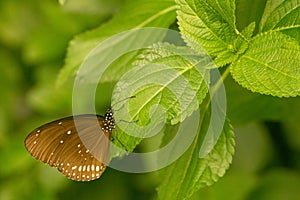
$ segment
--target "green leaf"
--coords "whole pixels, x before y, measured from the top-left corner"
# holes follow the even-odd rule
[[[224,175],[232,160],[232,156],[234,152],[234,135],[233,130],[228,120],[226,120],[221,134],[211,152],[203,158],[199,158],[199,153],[209,122],[210,112],[207,110],[199,124],[200,126],[198,130],[200,130],[192,144],[184,154],[175,162],[161,171],[160,175],[164,177],[158,188],[158,193],[159,199],[188,199],[193,194],[201,188],[211,185]],[[164,132],[168,133],[168,129]],[[166,134],[169,138],[168,134]]]
[[[254,22],[250,24],[240,33],[238,33],[238,36],[233,43],[232,52],[226,51],[219,54],[214,60],[215,64],[218,66],[223,66],[229,63],[231,63],[237,60],[241,54],[243,54],[247,49],[249,45],[249,41],[251,38],[255,28],[255,24]]]
[[[142,137],[148,134],[160,123],[168,123],[175,124],[182,121],[187,117],[191,115],[193,111],[197,109],[199,105],[205,97],[208,91],[208,85],[210,82],[209,70],[205,69],[211,65],[211,60],[206,57],[195,56],[195,54],[187,55],[191,50],[186,47],[177,47],[166,44],[158,44],[150,48],[144,50],[140,57],[141,60],[136,60],[139,65],[124,75],[118,82],[115,88],[112,101],[112,105],[116,105],[115,117],[117,121],[124,121],[132,122],[136,121],[142,128],[136,127],[134,123],[122,123],[122,130],[118,130],[119,139],[126,146],[128,150],[132,149],[140,142]],[[136,97],[129,100],[129,109],[130,116],[128,116],[126,106],[118,108],[118,101],[134,95]],[[124,133],[138,133],[135,138],[129,136]],[[166,116],[161,112],[161,108],[163,108]],[[183,55],[176,55],[180,52]],[[158,104],[161,106],[156,106]]]
[[[104,24],[98,28],[88,32],[79,35],[74,38],[70,43],[68,50],[66,59],[66,63],[59,75],[57,81],[57,86],[61,86],[68,78],[75,76],[78,69],[80,65],[92,50],[103,41],[107,39],[115,34],[128,30],[137,28],[148,27],[168,27],[174,22],[175,18],[175,6],[173,1],[169,0],[154,1],[148,0],[139,0],[135,1],[127,1],[122,10],[108,22]],[[110,48],[112,49],[117,48],[118,42],[115,44],[111,44]],[[147,41],[147,36],[145,36],[144,41]]]
[[[204,49],[213,57],[218,57],[220,60],[224,58],[230,60],[227,62],[231,61],[230,57],[234,57],[235,55],[233,47],[233,42],[236,36],[236,31],[238,34],[238,30],[235,27],[235,5],[233,0],[220,1],[216,0],[175,0],[179,6],[178,12],[178,16],[179,28],[184,37],[187,44],[198,53],[202,53]]]
[[[234,47],[236,51],[237,56],[242,54],[248,49],[249,45],[249,41],[250,41],[254,31],[255,27],[255,23],[254,22],[248,25],[238,36],[234,43]]]
[[[150,63],[163,64],[171,67],[177,70],[182,70],[180,69],[183,65],[185,67],[190,64],[195,66],[185,73],[181,74],[189,81],[190,86],[196,91],[199,106],[205,97],[208,91],[208,87],[207,87],[210,82],[210,78],[208,69],[212,63],[208,55],[197,55],[194,51],[187,47],[183,46],[176,46],[166,43],[157,43],[151,47],[144,50],[136,59],[134,63],[136,66],[143,65]]]
[[[288,97],[300,95],[300,72],[299,68],[300,48],[297,42],[285,35],[278,32],[268,32],[266,33],[260,34],[253,38],[248,49],[242,57],[231,65],[231,73],[234,79],[241,85],[249,90],[263,94],[267,94],[280,97]]]
[[[267,0],[261,20],[259,24],[259,32],[261,32],[261,30],[270,14],[275,10],[273,9],[277,9],[275,8],[282,3],[282,0]]]
[[[294,38],[298,41],[300,41],[300,18],[299,14],[300,10],[300,1],[298,0],[285,0],[271,12],[266,21],[262,29],[263,33],[264,32],[271,30],[281,31],[281,32],[290,36]]]

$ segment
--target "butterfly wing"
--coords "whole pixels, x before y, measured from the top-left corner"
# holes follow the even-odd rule
[[[95,115],[78,115],[78,116],[63,118],[44,125],[36,129],[29,134],[25,140],[25,145],[30,154],[37,159],[54,167],[57,167],[59,171],[69,178],[79,181],[87,181],[99,178],[105,169],[108,162],[109,148],[110,132],[105,132],[102,130],[104,118],[100,116],[95,117]]]

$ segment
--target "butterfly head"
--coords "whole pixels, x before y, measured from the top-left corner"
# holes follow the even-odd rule
[[[111,132],[114,128],[115,130],[115,120],[113,115],[114,113],[112,109],[110,107],[106,112],[104,116],[104,127],[102,127],[102,130],[106,132]]]

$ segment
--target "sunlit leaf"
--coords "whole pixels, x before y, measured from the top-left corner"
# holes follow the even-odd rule
[[[234,79],[242,86],[254,92],[258,92],[263,94],[267,94],[280,97],[287,97],[300,95],[300,71],[299,69],[300,47],[297,42],[289,37],[284,35],[279,32],[266,32],[268,33],[261,34],[257,36],[252,40],[248,50],[245,53],[240,59],[231,65],[231,73]]]
[[[184,37],[187,44],[198,53],[202,53],[203,49],[209,53],[212,57],[217,57],[221,60],[222,59],[228,59],[228,62],[233,61],[230,58],[235,56],[233,46],[233,42],[236,36],[237,31],[235,27],[235,5],[233,0],[220,1],[206,0],[176,0],[179,7],[178,14],[179,28]],[[222,64],[217,66],[221,66],[225,63],[220,63]]]
[[[140,57],[143,57],[143,65],[137,60],[138,66],[134,68],[123,76],[118,82],[114,91],[112,104],[116,105],[119,99],[123,99],[134,95],[135,98],[130,99],[129,110],[131,119],[124,115],[122,105],[115,113],[116,120],[124,120],[133,122],[138,120],[138,124],[144,128],[137,130],[134,123],[122,123],[123,127],[131,133],[138,133],[137,137],[145,136],[148,133],[158,124],[162,122],[174,124],[181,122],[195,110],[197,109],[199,105],[205,97],[208,91],[208,86],[210,79],[209,70],[206,68],[211,65],[211,61],[206,57],[196,56],[189,48],[183,47],[177,47],[166,44],[158,44],[141,52]],[[132,149],[142,140],[139,138],[134,138],[127,136],[118,130],[120,140],[125,144],[129,144],[127,149]],[[165,121],[159,113],[160,107],[154,107],[158,104],[163,107],[166,116]],[[151,121],[152,126],[148,125]],[[124,109],[125,113],[128,110]]]

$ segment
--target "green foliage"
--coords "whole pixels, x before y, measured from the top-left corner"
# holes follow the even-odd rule
[[[245,30],[240,33],[235,26],[235,18],[227,16],[229,12],[233,13],[235,8],[230,1],[219,1],[217,6],[209,1],[178,1],[180,8],[178,12],[178,17],[180,29],[187,39],[187,44],[197,52],[201,45],[211,56],[215,57],[216,66],[223,66],[230,63],[231,73],[235,80],[244,87],[254,92],[258,92],[262,94],[268,94],[280,97],[299,96],[300,80],[300,76],[298,68],[299,60],[299,41],[293,39],[289,36],[298,39],[300,21],[294,13],[298,13],[299,5],[299,1],[285,1],[279,5],[270,13],[266,10],[268,16],[262,28],[262,32],[252,37],[253,29]],[[234,43],[235,37],[237,42]]]
[[[208,91],[208,86],[210,79],[209,70],[205,69],[212,63],[206,57],[196,56],[189,48],[183,47],[176,47],[165,43],[163,44],[159,43],[141,51],[133,64],[137,66],[119,80],[113,98],[112,105],[117,104],[118,99],[123,99],[130,94],[124,96],[123,90],[134,91],[134,87],[139,89],[134,94],[135,98],[131,99],[129,107],[131,116],[134,121],[138,119],[138,125],[144,127],[141,131],[134,128],[133,124],[128,123],[126,130],[138,133],[138,137],[130,137],[121,130],[118,130],[120,140],[124,143],[128,150],[133,150],[138,143],[141,142],[141,136],[144,136],[152,130],[153,126],[146,127],[150,122],[155,125],[160,123],[163,120],[159,112],[160,107],[152,108],[157,104],[163,107],[166,114],[166,122],[172,124],[176,124],[184,120],[194,112],[205,97]],[[117,111],[116,118],[122,120],[126,119],[126,116]],[[150,117],[148,113],[152,113]]]
[[[235,27],[235,17],[234,13],[235,9],[235,5],[233,0],[219,1],[212,1],[176,0],[179,7],[178,14],[179,28],[184,37],[187,44],[193,49],[197,52],[203,52],[204,48],[212,57],[216,57],[220,60],[224,59],[228,60],[224,63],[215,63],[219,66],[222,66],[227,63],[232,61],[234,55],[233,42],[236,35],[237,30]]]
[[[253,38],[250,45],[245,54],[241,56],[239,60],[232,63],[230,67],[233,78],[244,87],[252,91],[264,94],[269,94],[280,97],[300,96],[300,72],[298,68],[300,55],[300,48],[297,42],[285,35],[278,32],[265,32],[267,33],[260,34]]]
[[[164,179],[158,188],[158,194],[160,199],[186,199],[192,196],[198,189],[211,185],[224,175],[232,160],[232,156],[234,152],[234,134],[231,125],[227,119],[225,123],[221,134],[213,150],[204,158],[199,158],[199,153],[207,128],[210,115],[209,110],[204,110],[204,115],[199,125],[199,132],[194,140],[194,141],[187,151],[174,163],[162,170],[160,174]]]
[[[76,0],[42,1],[33,0],[28,2],[0,1],[0,84],[1,93],[0,106],[0,157],[4,160],[0,165],[0,199],[68,199],[81,198],[126,199],[154,199],[157,191],[159,199],[277,199],[283,198],[297,199],[299,194],[299,145],[300,69],[300,0],[174,0],[101,1],[89,0],[84,3]],[[153,145],[156,149],[166,147],[175,136],[180,126],[196,113],[200,112],[200,119],[196,122],[198,129],[191,144],[180,158],[158,172],[141,175],[124,174],[108,169],[99,180],[88,183],[79,183],[67,180],[55,170],[39,163],[30,157],[23,145],[23,140],[32,129],[47,122],[71,114],[73,81],[80,67],[100,43],[123,31],[146,27],[172,28],[179,31],[183,39],[176,45],[169,41],[166,33],[158,34],[153,41],[154,30],[135,38],[125,37],[109,45],[92,60],[93,67],[81,74],[84,81],[89,84],[99,80],[95,71],[102,68],[97,63],[109,63],[109,67],[104,73],[98,85],[95,103],[99,114],[103,114],[111,98],[111,106],[116,107],[117,131],[113,133],[114,143],[131,151],[142,151]],[[225,118],[220,137],[211,139],[217,143],[205,140],[213,112],[211,99],[225,82],[228,109],[220,109]],[[143,48],[131,50],[112,60],[110,56],[119,51],[125,41],[131,46],[143,44]],[[122,112],[123,100],[132,95],[136,97],[128,100],[129,117]],[[203,146],[211,146],[211,151],[202,158],[199,153]],[[150,135],[162,124],[159,136],[141,139]],[[159,156],[155,164],[170,159],[168,154]],[[192,135],[191,127],[187,126],[184,133],[187,138]],[[221,77],[213,77],[214,70],[221,72]],[[111,88],[114,84],[116,89],[110,98]],[[91,74],[93,78],[84,79],[85,74]],[[270,122],[275,124],[276,130],[269,126]],[[179,147],[175,146],[171,153],[175,153]],[[231,171],[226,172],[233,160]],[[116,150],[113,157],[121,154]]]
[[[299,15],[300,9],[298,0],[290,0],[288,1],[284,1],[275,8],[269,13],[267,15],[266,20],[263,24],[262,28],[262,32],[265,32],[270,30],[279,31],[294,38],[298,41],[300,40],[300,19]]]
[[[174,4],[171,0],[167,1],[156,2],[149,0],[148,1],[142,0],[137,1],[127,1],[120,12],[113,17],[110,21],[93,30],[86,32],[75,37],[70,43],[67,54],[65,67],[64,65],[57,80],[57,85],[60,86],[70,77],[74,77],[76,75],[76,71],[89,53],[91,51],[101,42],[113,35],[119,33],[123,31],[132,29],[137,28],[156,26],[161,27],[169,27],[173,22],[175,18],[175,9]],[[115,48],[113,45],[111,48]],[[143,9],[146,7],[148,9]]]

